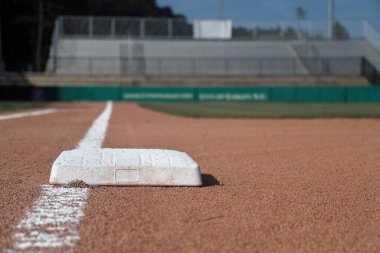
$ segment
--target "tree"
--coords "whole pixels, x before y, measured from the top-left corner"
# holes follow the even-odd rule
[[[307,10],[306,10],[302,7],[301,6],[297,6],[296,9],[296,18],[299,20],[306,20],[307,16],[308,15]]]
[[[60,15],[82,15],[105,16],[138,16],[161,17],[184,17],[173,12],[170,7],[159,7],[154,0],[1,0],[0,16],[2,17],[2,28],[3,56],[8,70],[25,70],[29,69],[42,70],[47,61],[55,20]]]
[[[252,37],[252,30],[250,30],[244,27],[234,27],[232,31],[233,37],[242,38],[247,38]]]
[[[349,39],[350,37],[349,33],[345,26],[338,21],[336,22],[335,23],[333,29],[333,38],[336,39]]]
[[[264,38],[272,38],[277,39],[282,37],[282,30],[280,26],[276,26],[278,27],[264,28],[259,27],[255,28],[254,33],[255,37]]]
[[[295,29],[291,27],[288,27],[284,32],[284,37],[287,39],[297,39],[298,37],[298,35]]]

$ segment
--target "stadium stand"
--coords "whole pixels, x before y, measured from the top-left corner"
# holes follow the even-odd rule
[[[134,19],[71,17],[61,17],[57,22],[46,73],[62,75],[83,75],[143,77],[233,77],[238,78],[245,77],[298,76],[305,77],[320,76],[357,77],[369,72],[368,68],[377,73],[380,68],[380,53],[374,39],[378,34],[376,30],[365,21],[355,23],[355,29],[351,31],[351,37],[339,38],[330,41],[319,31],[315,29],[305,32],[301,30],[300,34],[308,34],[307,37],[288,38],[284,37],[277,38],[259,37],[234,37],[222,40],[214,39],[197,39],[192,37],[192,31],[188,29],[190,25],[182,21],[182,30],[174,29],[176,20],[158,20]],[[177,31],[187,31],[182,33]]]

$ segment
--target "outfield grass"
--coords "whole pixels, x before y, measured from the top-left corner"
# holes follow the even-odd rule
[[[15,110],[39,108],[47,106],[47,103],[39,102],[5,102],[1,101],[0,104],[0,112],[3,112]]]
[[[259,104],[255,103],[139,103],[141,107],[169,114],[194,118],[380,118],[380,103],[362,104],[326,104],[294,103],[290,104],[272,103]]]

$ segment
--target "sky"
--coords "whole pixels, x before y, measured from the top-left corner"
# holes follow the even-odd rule
[[[224,17],[235,20],[286,20],[295,18],[295,10],[297,6],[301,6],[308,10],[308,18],[313,19],[325,19],[327,16],[327,0],[222,0],[224,3]],[[353,19],[357,18],[366,19],[380,31],[380,0],[335,0],[335,16],[338,18],[346,18]],[[156,0],[160,6],[170,6],[175,12],[183,14],[191,20],[201,18],[217,18],[219,13],[218,8],[220,0]]]

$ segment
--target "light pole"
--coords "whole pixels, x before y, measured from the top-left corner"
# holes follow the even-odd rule
[[[223,19],[224,17],[224,0],[219,0],[219,19]]]
[[[334,37],[334,0],[328,0],[328,33],[328,37],[331,41]]]

